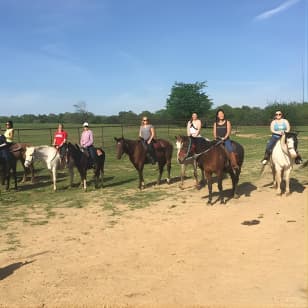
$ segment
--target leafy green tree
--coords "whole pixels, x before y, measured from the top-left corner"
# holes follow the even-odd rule
[[[201,117],[205,115],[211,107],[213,103],[206,94],[204,90],[206,86],[206,82],[186,83],[180,82],[176,82],[171,89],[171,93],[168,98],[166,102],[166,109],[168,113],[172,119],[186,119],[190,118],[192,113],[195,112]]]

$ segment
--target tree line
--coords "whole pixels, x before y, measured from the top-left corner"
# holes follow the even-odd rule
[[[216,109],[223,108],[227,118],[231,121],[233,125],[268,125],[272,119],[276,110],[281,110],[292,125],[308,125],[308,102],[272,102],[263,108],[246,106],[237,107],[233,107],[227,104],[218,106],[213,109],[213,103],[206,93],[205,88],[207,87],[206,82],[189,83],[175,82],[166,101],[166,108],[155,112],[145,111],[138,113],[131,111],[122,111],[115,115],[108,116],[102,115],[97,115],[87,110],[85,102],[80,102],[74,105],[75,111],[56,114],[52,113],[48,114],[30,114],[6,116],[0,116],[0,124],[10,119],[15,123],[73,123],[80,124],[85,121],[95,124],[139,124],[142,116],[146,116],[150,118],[152,123],[164,125],[168,124],[185,125],[193,112],[197,112],[202,122],[204,127],[211,126],[215,120]]]

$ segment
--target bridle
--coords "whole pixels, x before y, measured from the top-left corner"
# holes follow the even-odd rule
[[[207,149],[199,153],[194,153],[193,155],[189,156],[189,155],[191,151],[192,143],[191,138],[189,138],[189,143],[188,145],[186,154],[183,160],[183,161],[194,160],[195,160],[200,156],[208,152],[213,148],[223,143],[223,140],[220,139],[218,142],[212,145]],[[182,144],[183,146],[183,141]]]

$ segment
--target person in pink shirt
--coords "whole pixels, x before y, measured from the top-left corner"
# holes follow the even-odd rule
[[[80,142],[81,147],[86,148],[93,162],[95,168],[96,160],[96,153],[95,149],[93,145],[94,141],[93,132],[89,129],[89,125],[88,122],[84,122],[83,125],[83,131],[81,135]]]

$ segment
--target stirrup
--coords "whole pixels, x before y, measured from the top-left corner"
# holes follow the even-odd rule
[[[264,159],[260,162],[264,165],[266,165],[268,162],[268,160]]]

